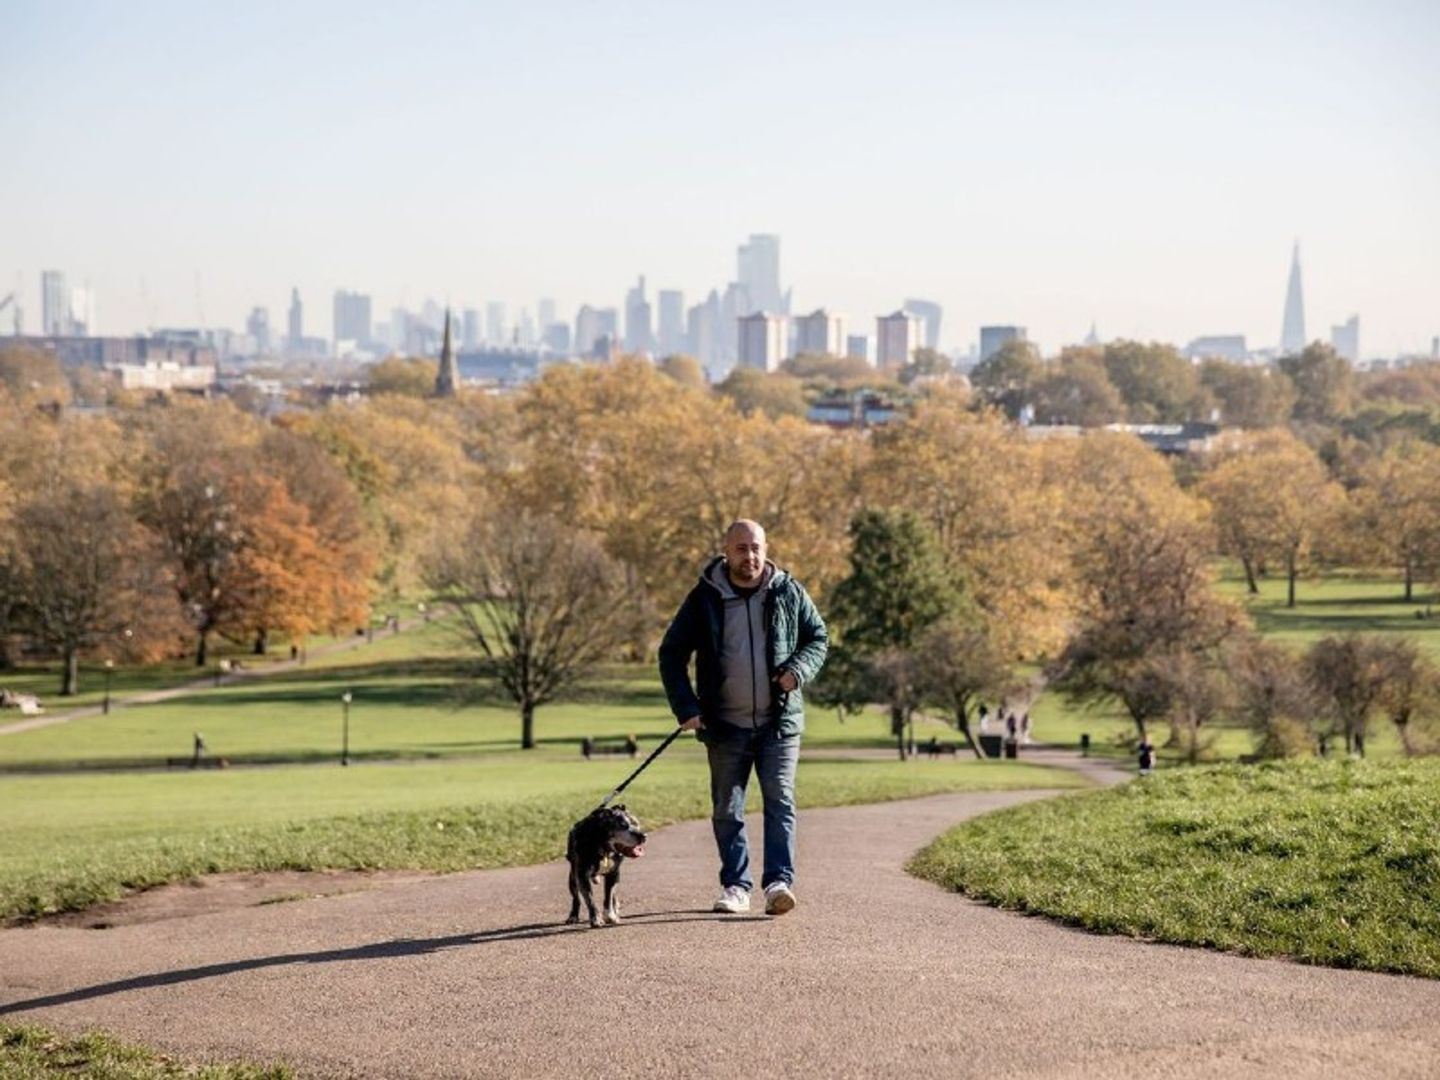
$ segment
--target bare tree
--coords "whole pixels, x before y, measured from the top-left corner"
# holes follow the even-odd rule
[[[1432,724],[1440,714],[1440,675],[1433,664],[1420,650],[1412,639],[1376,639],[1374,645],[1378,666],[1383,674],[1379,698],[1379,707],[1395,725],[1406,754],[1413,755],[1422,752],[1422,746],[1415,734],[1416,725]]]
[[[1312,721],[1318,708],[1316,696],[1298,657],[1284,647],[1249,636],[1227,651],[1226,666],[1234,685],[1234,716],[1245,723],[1259,739],[1258,754],[1265,758],[1298,756],[1313,749]]]
[[[436,552],[425,576],[437,599],[454,609],[465,641],[490,663],[501,685],[522,712],[522,748],[534,748],[534,711],[610,657],[627,642],[634,625],[633,594],[626,586],[624,570],[604,552],[597,540],[554,519],[523,513],[508,519],[475,517],[457,543]]]
[[[956,619],[946,619],[929,628],[921,637],[915,656],[921,697],[924,702],[942,710],[966,740],[977,758],[984,760],[984,755],[971,731],[970,720],[972,710],[983,696],[1005,696],[1013,687],[1014,680],[1012,663],[983,626],[967,625]]]
[[[1380,704],[1385,691],[1388,667],[1379,639],[1357,634],[1323,638],[1310,648],[1305,657],[1307,675],[1322,704],[1323,713],[1330,724],[1322,739],[1338,731],[1344,738],[1347,751],[1364,756],[1364,741],[1369,721]]]

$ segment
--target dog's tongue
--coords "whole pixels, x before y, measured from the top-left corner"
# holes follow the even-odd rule
[[[634,858],[644,857],[644,844],[642,843],[630,848],[628,853],[629,857]]]

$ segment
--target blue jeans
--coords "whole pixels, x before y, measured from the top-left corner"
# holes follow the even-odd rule
[[[715,725],[710,728],[707,748],[710,768],[713,813],[712,824],[721,861],[720,880],[722,887],[739,886],[747,890],[752,887],[745,819],[746,788],[752,767],[758,777],[763,800],[764,826],[764,867],[762,887],[777,882],[793,885],[794,873],[796,817],[794,801],[794,783],[801,736],[782,737],[776,733],[777,725],[773,722],[759,729],[751,730]]]

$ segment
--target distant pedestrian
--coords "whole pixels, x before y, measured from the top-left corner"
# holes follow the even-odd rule
[[[1019,724],[1020,740],[1023,745],[1031,745],[1031,723],[1028,711],[1021,715]]]
[[[978,725],[980,734],[988,734],[990,727],[990,717],[987,706],[982,702],[978,708]]]
[[[196,731],[193,736],[193,750],[191,768],[197,768],[207,750],[203,735]]]
[[[1154,764],[1154,748],[1147,734],[1142,736],[1138,749],[1139,774],[1146,777],[1152,772]]]

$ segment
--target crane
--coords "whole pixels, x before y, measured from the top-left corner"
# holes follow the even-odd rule
[[[15,304],[14,321],[14,334],[18,337],[20,333],[21,325],[21,313],[17,302],[15,303],[16,297],[16,293],[13,291],[0,299],[0,313],[4,312],[5,308],[13,303]]]

